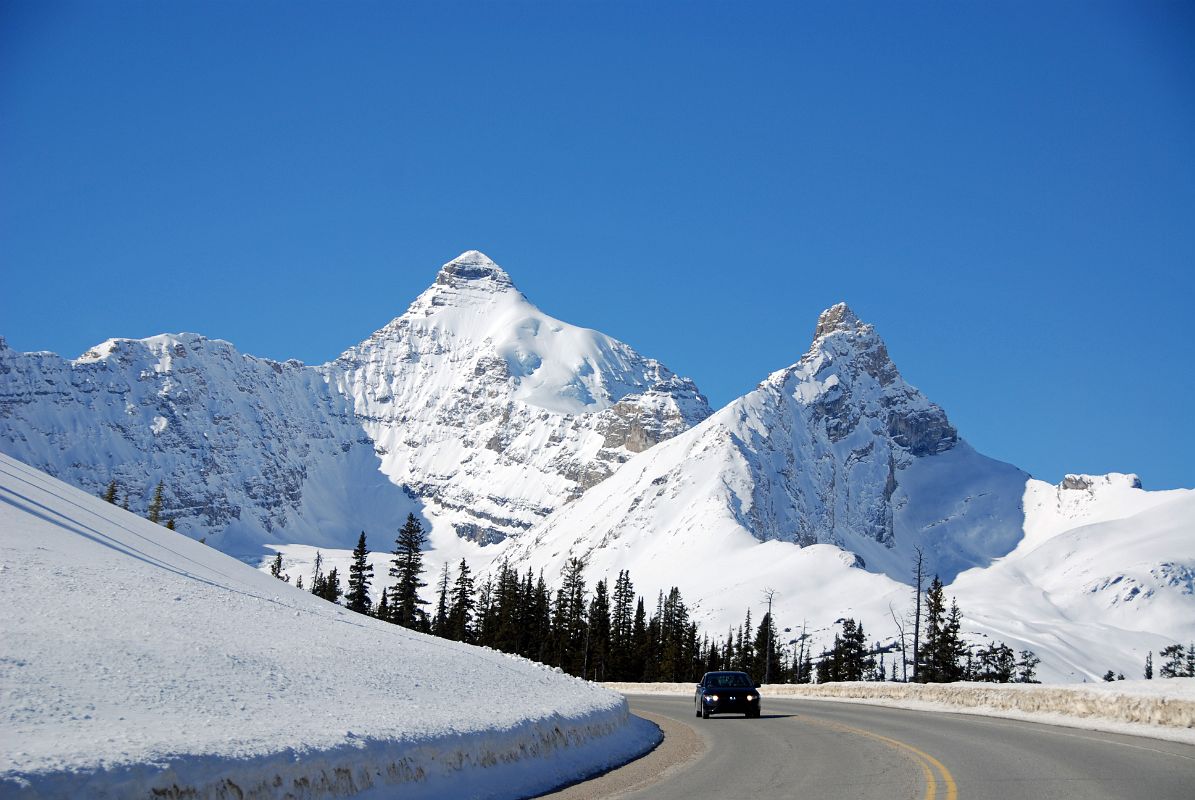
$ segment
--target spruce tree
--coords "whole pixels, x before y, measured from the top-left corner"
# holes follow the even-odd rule
[[[163,496],[164,490],[163,483],[160,481],[155,490],[151,501],[148,507],[147,518],[155,524],[159,522],[164,500]]]
[[[282,573],[282,569],[283,565],[282,560],[282,555],[279,551],[271,563],[270,570],[270,574],[274,577],[285,582],[289,582],[289,576]]]
[[[346,608],[361,614],[369,614],[372,608],[372,601],[369,595],[369,591],[373,574],[373,568],[368,561],[369,552],[366,545],[366,534],[362,530],[357,544],[352,554],[352,561],[349,568],[349,589],[345,596]]]
[[[463,557],[458,567],[457,577],[452,589],[451,602],[448,612],[447,620],[448,638],[469,643],[475,642],[475,636],[473,615],[476,604],[474,596],[474,582],[466,561]],[[506,653],[514,650],[498,647]]]
[[[343,594],[339,579],[338,569],[334,567],[328,571],[325,579],[323,589],[321,596],[326,600],[333,603],[338,603]]]
[[[642,596],[637,596],[636,607],[632,623],[632,658],[630,666],[633,677],[629,679],[637,681],[646,680],[648,663],[651,656],[651,646],[647,623],[644,600]]]
[[[1176,643],[1163,648],[1158,655],[1164,660],[1159,669],[1159,677],[1164,678],[1186,677],[1186,651],[1182,644]]]
[[[1039,683],[1036,677],[1036,668],[1042,662],[1031,649],[1020,650],[1020,657],[1016,665],[1017,673],[1016,681],[1020,683],[1033,684]]]
[[[443,638],[452,638],[448,631],[448,601],[450,577],[448,564],[446,562],[442,568],[442,573],[438,588],[436,609],[433,614],[431,624],[431,634]]]
[[[1153,666],[1152,651],[1149,651],[1145,660],[1144,677],[1147,681],[1153,679],[1154,673]]]
[[[603,578],[597,582],[592,600],[590,602],[587,617],[588,631],[588,653],[586,674],[582,676],[597,681],[608,680],[612,630],[610,600],[606,582]]]
[[[420,580],[423,571],[422,548],[427,539],[420,522],[413,514],[409,514],[405,524],[400,530],[396,539],[394,556],[389,574],[397,579],[392,591],[391,602],[395,622],[404,627],[419,630],[428,630],[430,626],[423,608],[428,603],[419,596],[419,590],[427,585]]]
[[[759,681],[769,680],[777,683],[781,673],[779,653],[777,647],[777,635],[773,622],[771,613],[765,612],[754,638],[753,647],[755,655],[754,662],[748,671],[754,680]]]
[[[325,578],[322,568],[323,561],[321,552],[317,550],[314,561],[313,570],[310,588],[310,592],[314,595],[323,597]]]
[[[380,597],[373,613],[377,619],[389,622],[391,617],[387,595],[387,588],[383,587]]]
[[[165,527],[169,530],[174,531],[176,530],[176,521],[173,517],[167,521],[167,522]]]
[[[118,489],[116,480],[112,479],[108,485],[103,496],[103,500],[114,505],[116,504],[116,498]]]
[[[632,652],[633,648],[632,639],[635,595],[628,570],[622,570],[616,580],[612,600],[610,635],[609,673],[611,680],[620,681],[632,680],[631,674]]]

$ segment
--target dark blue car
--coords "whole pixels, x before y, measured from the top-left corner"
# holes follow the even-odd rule
[[[760,717],[760,698],[758,687],[746,673],[734,671],[707,672],[698,685],[695,700],[696,716],[706,718],[714,714],[740,713],[748,717]]]

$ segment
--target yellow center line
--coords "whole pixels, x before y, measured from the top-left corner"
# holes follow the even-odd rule
[[[957,800],[958,796],[957,786],[949,770],[935,757],[905,742],[869,731],[840,723],[805,717],[805,720],[876,740],[889,746],[912,754],[914,762],[921,768],[926,784],[925,800],[937,800],[938,792],[938,783],[934,768],[940,773],[945,790],[944,800]]]

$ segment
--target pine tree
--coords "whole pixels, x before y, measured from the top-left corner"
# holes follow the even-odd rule
[[[442,574],[438,586],[436,610],[433,614],[431,624],[431,634],[443,638],[451,638],[448,632],[448,601],[450,577],[448,564],[446,562],[442,568]]]
[[[585,601],[584,562],[576,558],[570,558],[564,569],[561,587],[557,590],[552,619],[552,628],[554,640],[554,665],[573,675],[579,675],[584,666],[586,626],[585,617],[586,606]]]
[[[609,675],[611,680],[620,681],[634,680],[631,669],[633,647],[632,641],[635,595],[628,570],[622,570],[615,583],[612,600],[610,636]]]
[[[419,590],[427,585],[420,580],[423,571],[422,548],[427,539],[420,522],[413,514],[409,514],[405,524],[400,530],[396,539],[394,557],[389,574],[398,579],[392,591],[391,602],[395,622],[404,627],[419,630],[429,630],[426,612],[421,608],[428,603],[419,596]]]
[[[1036,677],[1036,667],[1042,662],[1031,649],[1020,650],[1020,657],[1016,665],[1017,673],[1016,682],[1020,683],[1033,684],[1039,683]]]
[[[343,594],[339,579],[338,569],[334,566],[327,574],[324,583],[322,598],[333,603],[338,603]]]
[[[270,574],[274,577],[285,582],[289,582],[289,576],[284,574],[282,570],[283,565],[282,560],[282,555],[279,551],[271,563],[270,570]]]
[[[111,504],[115,505],[118,488],[116,480],[112,479],[108,485],[103,496],[103,500]]]
[[[472,643],[475,639],[474,623],[473,617],[476,604],[474,597],[474,582],[466,561],[463,557],[458,567],[457,577],[453,586],[451,600],[447,618],[448,638],[458,641]]]
[[[374,611],[374,615],[377,619],[389,622],[391,617],[387,595],[388,593],[387,588],[383,587],[380,597]]]
[[[147,518],[156,525],[159,521],[164,500],[163,496],[164,488],[163,483],[160,481],[156,488],[152,499],[148,507]]]
[[[304,590],[303,578],[300,574],[296,579],[295,587],[300,590]]]
[[[1195,678],[1195,642],[1192,642],[1187,649],[1186,662],[1186,677],[1191,677]]]
[[[176,530],[176,521],[173,517],[167,521],[167,522],[165,527],[169,530],[174,531]]]
[[[781,672],[779,653],[777,647],[777,636],[770,612],[765,613],[755,634],[753,645],[755,656],[753,663],[748,671],[754,680],[759,681],[767,680],[773,682],[778,682]]]
[[[1159,669],[1159,677],[1164,678],[1186,677],[1186,650],[1182,644],[1176,643],[1163,648],[1158,655],[1164,661]]]
[[[632,651],[633,655],[631,666],[633,676],[632,680],[640,681],[646,679],[648,672],[648,664],[651,657],[651,642],[648,627],[643,596],[638,596],[636,602],[636,607],[632,625]]]
[[[1102,680],[1106,682],[1113,682],[1116,680],[1114,671],[1110,669],[1103,675]]]
[[[352,561],[349,568],[349,589],[345,596],[346,608],[361,614],[369,614],[372,608],[372,601],[369,595],[369,591],[373,573],[373,568],[368,561],[369,552],[366,545],[366,534],[362,530],[357,544],[352,554]]]
[[[1144,677],[1147,681],[1153,679],[1154,672],[1153,667],[1152,651],[1149,651],[1145,660]]]
[[[597,582],[587,615],[588,639],[588,651],[585,677],[597,681],[608,680],[608,664],[610,656],[612,627],[610,601],[606,582],[603,578]]]

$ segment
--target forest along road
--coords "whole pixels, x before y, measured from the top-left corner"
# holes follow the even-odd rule
[[[1189,800],[1195,796],[1195,746],[1145,738],[961,714],[923,712],[856,704],[768,698],[764,687],[761,719],[726,716],[697,719],[691,698],[629,695],[632,712],[664,716],[697,729],[705,741],[706,753],[655,783],[628,786],[603,796],[660,800],[742,799],[909,800],[1085,800],[1139,798]]]

